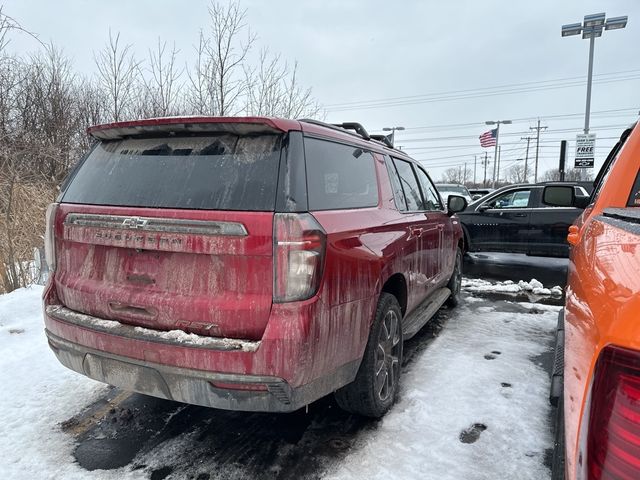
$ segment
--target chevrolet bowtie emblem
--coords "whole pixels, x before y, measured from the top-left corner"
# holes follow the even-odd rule
[[[131,218],[126,218],[122,223],[123,226],[129,228],[134,229],[138,229],[143,228],[148,224],[148,220],[138,217],[129,217]]]

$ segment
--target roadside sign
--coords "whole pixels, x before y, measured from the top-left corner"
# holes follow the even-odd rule
[[[594,168],[594,155],[596,134],[576,134],[576,145],[575,168]]]

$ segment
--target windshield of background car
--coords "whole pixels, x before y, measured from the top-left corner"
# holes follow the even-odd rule
[[[159,138],[134,138],[101,142],[91,152],[80,166],[62,196],[61,202],[83,204],[163,208],[262,211],[273,211],[275,206],[277,179],[282,137],[278,135],[239,136],[232,133],[206,136]]]

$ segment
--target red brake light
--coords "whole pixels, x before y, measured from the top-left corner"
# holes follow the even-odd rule
[[[274,278],[273,301],[277,303],[303,300],[312,297],[318,290],[322,276],[325,251],[326,235],[322,228],[311,214],[302,214],[277,213],[274,217]]]
[[[587,452],[588,480],[612,479],[629,480],[640,478],[640,352],[609,346],[602,350],[595,370],[588,430]]]

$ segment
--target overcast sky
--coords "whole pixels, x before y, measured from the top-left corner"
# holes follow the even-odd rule
[[[266,46],[289,61],[298,60],[301,83],[313,89],[313,94],[326,109],[326,121],[359,121],[372,133],[384,127],[403,126],[406,130],[397,134],[396,143],[427,166],[435,178],[452,165],[473,169],[474,155],[485,155],[476,138],[487,129],[484,120],[513,119],[515,123],[501,127],[502,170],[525,156],[527,142],[520,137],[536,134],[528,129],[539,119],[548,129],[541,134],[540,172],[557,166],[560,139],[570,140],[569,159],[572,166],[575,135],[583,128],[589,43],[578,36],[561,38],[560,25],[581,21],[585,14],[604,12],[609,16],[629,15],[627,29],[607,32],[596,41],[591,126],[597,137],[597,168],[625,126],[636,120],[640,104],[640,61],[637,51],[640,29],[640,1],[542,0],[531,1],[495,0],[381,2],[377,0],[272,1],[244,0],[249,25],[258,36],[258,47]],[[103,47],[110,29],[120,32],[122,41],[133,44],[142,58],[158,38],[177,43],[183,63],[192,61],[199,30],[207,27],[207,0],[121,0],[99,1],[65,0],[0,0],[5,12],[47,42],[53,42],[73,58],[77,72],[94,72],[93,51]],[[34,51],[39,45],[27,36],[13,35],[9,50],[19,53]],[[531,145],[529,157],[535,156],[535,140]],[[477,180],[483,177],[478,164]]]

